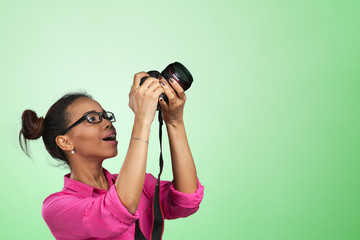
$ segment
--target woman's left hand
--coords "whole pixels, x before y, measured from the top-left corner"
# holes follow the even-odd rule
[[[183,88],[174,80],[167,82],[164,78],[160,78],[160,84],[169,100],[168,105],[163,99],[159,101],[163,115],[163,118],[166,124],[169,141],[173,174],[173,180],[174,188],[178,191],[189,194],[194,193],[198,186],[196,169],[187,139],[183,119],[183,111],[186,98]]]
[[[159,103],[163,114],[163,118],[166,124],[168,125],[168,124],[176,126],[178,124],[183,122],[183,113],[184,105],[186,100],[186,96],[182,87],[175,80],[171,78],[168,82],[162,77],[160,77],[160,81],[161,85],[164,90],[165,94],[168,98],[168,102],[167,104],[163,98],[159,98]],[[169,82],[170,82],[171,85],[169,85]]]

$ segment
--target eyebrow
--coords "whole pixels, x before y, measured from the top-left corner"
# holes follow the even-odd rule
[[[82,115],[89,113],[97,113],[99,112],[95,110],[91,110],[86,112]],[[103,113],[107,112],[103,109],[102,108],[102,113]]]

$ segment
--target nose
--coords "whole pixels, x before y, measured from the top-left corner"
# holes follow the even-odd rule
[[[114,128],[112,124],[113,123],[106,119],[103,119],[104,125],[105,123],[105,127],[106,129],[113,128]]]

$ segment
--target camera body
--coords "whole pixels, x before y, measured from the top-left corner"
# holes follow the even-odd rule
[[[152,77],[159,79],[160,75],[164,78],[166,79],[170,86],[172,85],[169,82],[170,78],[173,78],[184,90],[185,91],[190,87],[193,81],[193,78],[191,74],[185,66],[178,62],[174,62],[174,63],[169,64],[161,73],[155,70],[150,71],[146,72]],[[160,98],[162,97],[166,103],[168,103],[168,99],[166,95],[162,93],[159,97]],[[145,82],[148,77],[143,77],[140,81],[140,85],[141,85]],[[158,110],[160,108],[159,104],[158,106]]]

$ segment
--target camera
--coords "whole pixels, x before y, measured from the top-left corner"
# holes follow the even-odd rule
[[[193,81],[193,77],[189,71],[185,66],[178,62],[174,62],[174,63],[169,64],[161,73],[155,70],[149,71],[147,72],[150,76],[158,79],[161,76],[166,79],[170,86],[169,79],[172,78],[186,91],[191,85]],[[166,95],[162,93],[159,97],[160,98],[162,97],[166,103],[168,103],[168,99]],[[142,85],[148,77],[143,77],[140,81],[140,85]],[[158,109],[160,108],[158,104]]]

